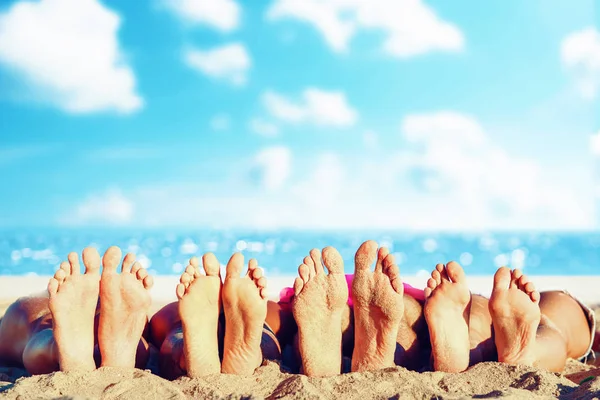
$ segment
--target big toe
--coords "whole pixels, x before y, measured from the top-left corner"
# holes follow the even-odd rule
[[[244,258],[241,253],[234,253],[230,259],[226,267],[226,278],[239,278],[243,267]]]
[[[364,271],[369,270],[371,266],[374,262],[377,256],[377,250],[378,244],[374,241],[370,240],[363,243],[359,248],[356,253],[355,258],[355,272]]]
[[[215,255],[209,252],[203,255],[202,259],[203,263],[203,267],[205,271],[207,276],[219,276],[220,272],[220,265]]]
[[[333,247],[330,246],[323,249],[322,255],[323,253],[323,259],[325,266],[330,273],[343,273],[344,269],[343,260],[339,252]]]
[[[509,268],[505,267],[500,267],[494,275],[493,288],[494,291],[501,290],[507,290],[511,282],[511,272]]]
[[[119,263],[121,259],[122,254],[120,248],[116,246],[110,246],[105,253],[102,260],[103,268],[103,272],[116,272]]]
[[[89,247],[83,250],[82,255],[84,265],[87,273],[98,273],[100,268],[100,256],[98,252],[95,248]]]
[[[463,269],[457,262],[451,261],[446,266],[447,273],[449,278],[454,282],[458,283],[462,283],[466,281],[466,277],[465,273]]]

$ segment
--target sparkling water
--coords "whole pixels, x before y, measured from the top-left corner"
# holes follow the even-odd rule
[[[270,277],[295,275],[298,266],[311,248],[336,247],[344,259],[347,271],[352,271],[354,252],[362,242],[369,239],[375,240],[382,246],[387,246],[394,255],[403,274],[410,275],[428,274],[435,264],[455,260],[461,263],[469,275],[490,275],[500,266],[505,265],[515,268],[522,268],[530,275],[595,275],[600,273],[600,233],[500,233],[460,234],[388,232],[319,232],[297,231],[262,232],[227,231],[165,231],[85,230],[43,229],[27,231],[0,231],[0,275],[50,275],[71,251],[80,252],[85,246],[95,246],[101,253],[113,244],[119,246],[125,252],[135,252],[140,263],[154,275],[178,275],[183,271],[190,257],[209,251],[215,253],[221,264],[225,264],[233,252],[241,251],[247,259],[255,257]]]

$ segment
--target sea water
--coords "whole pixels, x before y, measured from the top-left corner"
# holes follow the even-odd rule
[[[256,258],[267,275],[273,277],[295,275],[298,266],[311,249],[332,246],[338,249],[344,259],[347,271],[352,271],[354,252],[364,240],[372,239],[389,248],[404,275],[427,275],[436,264],[455,260],[462,264],[469,275],[491,275],[500,265],[524,269],[529,275],[600,275],[600,233],[487,232],[474,234],[345,231],[335,232],[281,231],[277,232],[221,231],[147,230],[141,231],[88,229],[84,230],[41,229],[37,230],[6,230],[0,232],[0,275],[51,275],[71,250],[80,253],[87,246],[96,247],[101,253],[112,245],[120,246],[123,252],[135,252],[140,263],[155,275],[178,275],[184,270],[190,257],[212,251],[223,265],[234,251],[242,252],[247,259]]]

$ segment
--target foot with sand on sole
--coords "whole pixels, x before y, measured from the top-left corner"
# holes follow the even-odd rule
[[[294,283],[294,299],[292,305],[292,311],[298,327],[298,342],[302,365],[303,373],[308,376],[321,377],[340,374],[342,365],[342,315],[348,299],[348,290],[343,267],[343,261],[337,250],[332,247],[327,247],[321,252],[316,249],[310,250],[310,256],[305,257],[299,268],[299,274]],[[324,271],[323,263],[327,269],[328,273]]]
[[[458,263],[450,262],[445,266],[439,263],[433,271],[425,289],[426,300],[424,307],[424,314],[428,325],[432,350],[433,364],[435,371],[452,372],[461,372],[467,369],[469,365],[470,342],[469,337],[469,319],[471,296],[464,271]]]
[[[493,288],[489,303],[489,309],[492,319],[496,347],[498,354],[498,361],[515,365],[533,365],[535,361],[535,348],[537,331],[541,318],[541,313],[539,305],[540,294],[535,288],[534,284],[518,269],[512,271],[506,267],[502,267],[495,274]]]
[[[398,266],[394,262],[393,257],[385,247],[379,249],[375,241],[367,241],[360,246],[355,257],[355,272],[352,289],[354,308],[355,334],[355,341],[352,359],[352,371],[357,372],[381,369],[394,366],[394,356],[396,348],[398,331],[404,311],[403,288]],[[375,270],[371,272],[371,265],[375,262]]]

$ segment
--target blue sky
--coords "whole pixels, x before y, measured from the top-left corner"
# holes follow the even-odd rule
[[[484,4],[435,1],[283,0],[243,2],[231,0],[156,0],[145,2],[82,0],[0,1],[0,176],[6,189],[0,199],[0,227],[50,226],[217,227],[326,229],[353,228],[436,230],[529,229],[596,229],[594,155],[600,155],[600,126],[597,99],[600,94],[600,34],[593,1],[489,1]]]

